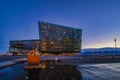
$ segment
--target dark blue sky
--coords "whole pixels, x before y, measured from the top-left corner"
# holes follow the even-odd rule
[[[38,29],[38,20],[44,21],[52,23],[80,28],[83,30],[83,37],[82,48],[86,48],[103,47],[113,47],[114,45],[114,38],[117,37],[118,47],[120,43],[120,0],[0,0],[0,53],[4,53],[9,47],[9,41],[12,40],[20,40],[33,39],[37,39],[39,38]]]

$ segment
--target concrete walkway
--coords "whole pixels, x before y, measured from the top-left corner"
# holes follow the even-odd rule
[[[25,62],[27,59],[25,58],[21,58],[19,59],[12,60],[10,61],[0,62],[0,69],[5,67],[13,65],[19,63]]]
[[[76,59],[79,59],[79,57],[78,56],[41,56],[41,60],[65,60],[64,62],[66,63],[65,61],[67,60],[67,64],[68,62],[71,62],[70,60],[76,60]],[[19,58],[20,59],[10,60],[10,61],[4,61],[4,62],[0,62],[0,70],[1,68],[7,67],[15,64],[20,63],[27,61],[27,58]],[[72,62],[73,62],[73,61]]]

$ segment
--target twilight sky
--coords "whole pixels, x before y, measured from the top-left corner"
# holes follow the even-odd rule
[[[18,40],[35,39],[39,39],[38,28],[38,20],[44,21],[57,24],[69,26],[79,28],[83,30],[82,40],[82,48],[91,48],[110,47],[114,47],[114,38],[117,38],[117,45],[119,48],[120,44],[120,0],[0,0],[0,53],[5,53],[9,48],[9,41],[12,40]]]

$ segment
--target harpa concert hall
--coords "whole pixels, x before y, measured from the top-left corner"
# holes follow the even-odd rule
[[[13,55],[25,54],[31,50],[36,49],[36,47],[38,51],[43,54],[68,54],[77,53],[81,51],[82,34],[82,30],[80,29],[70,27],[61,25],[55,24],[39,21],[38,20],[39,34],[39,39],[33,40],[14,40],[10,41],[10,45],[9,50],[10,53],[13,53]]]

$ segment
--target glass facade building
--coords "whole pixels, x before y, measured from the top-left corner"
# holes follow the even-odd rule
[[[13,40],[15,41],[10,41],[10,46],[9,51],[12,53],[26,53],[31,50],[33,50],[36,46],[37,43],[38,45],[38,49],[40,52],[40,45],[39,47],[40,43],[40,40]]]
[[[53,52],[59,52],[57,53],[62,52],[80,52],[81,50],[82,33],[82,30],[80,29],[70,27],[66,26],[59,25],[50,23],[43,22],[39,21],[39,35],[41,42],[41,51],[46,52],[51,52],[55,53]]]
[[[34,49],[34,48],[37,43],[38,47],[37,45],[39,51],[43,53],[68,53],[79,52],[81,51],[82,35],[82,30],[80,29],[70,27],[61,25],[54,24],[40,21],[38,21],[39,33],[39,39],[35,40],[18,40],[10,41],[10,45],[9,50],[11,53],[16,53],[20,52],[22,53],[26,53],[31,50]]]

